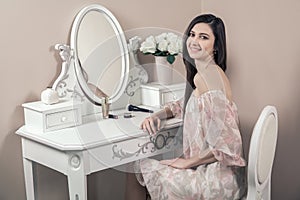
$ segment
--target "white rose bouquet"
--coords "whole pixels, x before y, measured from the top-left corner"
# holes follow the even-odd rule
[[[175,56],[182,52],[182,38],[173,33],[169,32],[170,33],[163,33],[157,36],[156,37],[152,36],[147,37],[143,43],[141,44],[140,51],[144,53],[145,54],[151,54],[155,56],[166,56],[167,61],[171,64],[175,61]]]

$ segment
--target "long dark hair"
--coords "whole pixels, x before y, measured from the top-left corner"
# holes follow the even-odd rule
[[[194,59],[191,58],[188,53],[186,43],[192,29],[196,24],[201,23],[205,23],[210,26],[215,37],[214,46],[214,60],[217,65],[225,72],[226,68],[226,59],[227,55],[226,46],[226,40],[225,27],[223,21],[219,18],[211,14],[204,14],[196,17],[191,21],[184,34],[183,39],[183,61],[185,65],[186,69],[186,85],[184,105],[184,111],[185,113],[185,108],[188,100],[195,86],[193,79],[197,72]]]

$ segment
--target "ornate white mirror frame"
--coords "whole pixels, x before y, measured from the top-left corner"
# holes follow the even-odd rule
[[[114,32],[115,43],[119,52],[118,60],[120,61],[118,69],[119,73],[109,73],[108,78],[112,74],[117,76],[117,82],[113,88],[113,93],[108,94],[111,109],[118,109],[123,108],[129,103],[140,104],[140,93],[139,89],[140,85],[148,82],[148,75],[145,69],[140,64],[136,55],[140,45],[140,39],[137,35],[129,39],[127,44],[124,34],[117,20],[110,11],[100,5],[92,4],[81,9],[76,16],[73,23],[70,40],[70,45],[66,44],[56,44],[55,49],[59,51],[59,54],[62,60],[62,67],[61,72],[51,88],[57,92],[60,99],[68,101],[71,100],[79,101],[83,102],[83,115],[87,115],[102,112],[97,106],[101,105],[101,98],[95,94],[93,89],[103,90],[102,85],[96,85],[98,80],[96,80],[95,88],[91,88],[88,79],[95,75],[86,73],[86,68],[82,68],[90,65],[90,56],[94,61],[93,65],[97,64],[97,69],[102,67],[103,60],[94,60],[99,56],[95,56],[95,50],[85,54],[85,61],[78,58],[78,33],[83,20],[86,20],[87,16],[92,13],[92,15],[103,15],[101,20],[106,21],[104,25],[95,24],[98,25],[97,29],[105,32]],[[99,79],[107,80],[107,71],[104,64],[104,75],[102,74],[95,76]],[[106,64],[109,59],[113,60],[108,53],[105,52]],[[93,32],[95,30],[84,30],[87,32]],[[91,44],[97,43],[97,41],[95,42],[87,41]],[[101,45],[96,45],[95,49],[97,49]],[[110,86],[114,84],[106,84]],[[87,64],[88,65],[82,66],[81,65]],[[108,40],[112,38],[111,36]]]
[[[120,76],[117,80],[116,87],[114,88],[112,93],[108,95],[110,103],[112,103],[118,100],[124,91],[128,79],[129,67],[129,59],[127,45],[125,37],[122,29],[119,23],[112,13],[104,7],[96,4],[93,4],[83,8],[77,15],[73,23],[71,34],[70,46],[73,51],[74,60],[74,64],[77,80],[81,89],[87,98],[93,103],[97,105],[101,105],[101,96],[96,95],[87,84],[87,76],[91,75],[93,74],[84,74],[85,63],[80,59],[82,59],[79,54],[82,46],[92,38],[86,38],[92,35],[92,34],[85,35],[80,32],[80,26],[83,26],[84,18],[85,18],[94,11],[101,14],[100,18],[96,16],[99,21],[104,19],[105,27],[110,25],[113,30],[110,36],[103,34],[102,33],[103,37],[110,37],[108,38],[100,38],[99,44],[95,44],[88,50],[86,58],[94,53],[92,52],[97,50],[97,46],[104,46],[105,49],[102,48],[100,52],[93,57],[101,57],[101,54],[105,54],[102,58],[102,60],[97,60],[99,68],[101,68],[100,75],[110,67],[112,66],[111,62],[115,62],[118,58],[121,61],[116,63],[118,68],[120,63]],[[109,27],[102,29],[99,27],[99,33],[110,32]],[[103,88],[98,88],[97,83],[93,83],[98,89],[103,90]],[[107,63],[103,60],[108,58],[105,57],[109,57]],[[89,30],[85,32],[90,32],[95,30]],[[106,47],[113,49],[109,51]],[[84,41],[79,41],[80,38]],[[105,52],[108,51],[111,55]],[[99,24],[95,24],[96,27]],[[100,79],[105,77],[99,77]]]
[[[113,60],[109,62],[114,62],[113,59],[119,59],[120,61],[118,66],[120,73],[117,79],[116,87],[113,88],[113,92],[108,95],[109,103],[116,102],[121,96],[123,94],[128,82],[129,66],[129,54],[126,40],[122,29],[119,23],[112,13],[104,7],[96,4],[92,4],[83,8],[76,16],[73,23],[71,33],[70,46],[65,44],[59,44],[55,45],[55,49],[60,51],[60,55],[63,61],[61,73],[54,83],[52,89],[56,90],[61,98],[65,98],[67,99],[81,97],[81,99],[85,97],[90,100],[93,104],[101,105],[101,97],[96,95],[88,84],[88,75],[83,67],[82,62],[78,56],[79,50],[81,47],[78,46],[78,34],[84,18],[91,12],[97,12],[101,14],[106,26],[107,27],[98,27],[98,30],[114,32],[112,37],[102,39],[102,44],[97,44],[90,48],[90,52],[85,55],[87,57],[91,55],[95,58],[95,49],[107,41],[104,40],[114,40],[116,51],[113,56],[119,58],[108,57]],[[100,58],[97,62],[102,71],[106,72],[108,67],[102,64],[103,61]],[[99,78],[104,78],[101,71],[97,74],[101,74]],[[103,90],[93,83],[98,90],[102,91]],[[75,85],[79,85],[80,90],[79,91]],[[110,27],[113,30],[105,30]],[[87,30],[86,32],[92,31],[94,30]]]

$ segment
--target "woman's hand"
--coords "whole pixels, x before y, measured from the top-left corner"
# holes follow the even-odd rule
[[[176,159],[165,160],[161,160],[160,163],[161,164],[170,166],[176,168],[181,169],[185,169],[189,168],[189,164],[188,160],[187,160],[183,158],[174,158]]]
[[[151,115],[150,117],[145,118],[140,127],[145,131],[146,131],[151,135],[156,134],[156,132],[160,130],[161,122],[160,118],[155,115]]]
[[[168,108],[165,108],[157,112],[146,118],[145,119],[140,126],[140,128],[144,130],[146,133],[146,131],[151,135],[156,134],[160,129],[162,124],[161,123],[162,120],[168,119],[173,117],[173,115],[172,111]]]

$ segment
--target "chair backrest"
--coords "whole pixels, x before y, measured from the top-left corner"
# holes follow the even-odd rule
[[[271,199],[271,175],[275,153],[277,141],[278,131],[278,122],[277,111],[274,106],[266,106],[262,111],[254,127],[250,143],[248,165],[248,189],[247,198],[252,200],[257,199]]]

